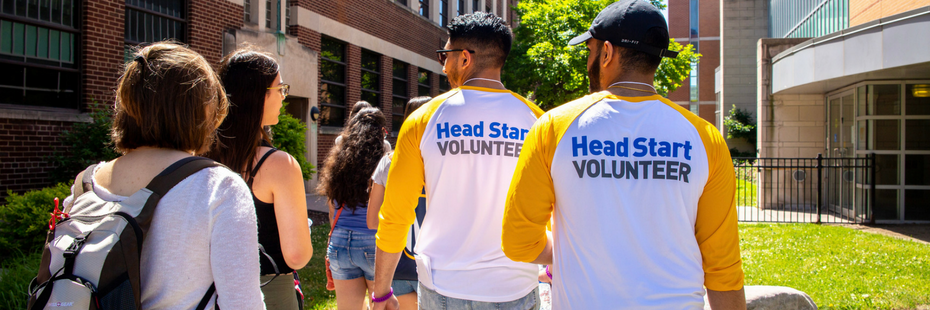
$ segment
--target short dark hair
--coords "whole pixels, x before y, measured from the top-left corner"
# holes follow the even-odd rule
[[[630,48],[622,47],[618,47],[619,53],[619,59],[624,62],[622,66],[625,70],[643,73],[648,73],[656,70],[661,63],[662,57]],[[667,32],[659,27],[648,29],[642,43],[649,46],[666,49],[669,44]]]
[[[127,63],[118,81],[116,93],[115,112],[111,134],[117,150],[124,154],[133,149],[145,146],[173,149],[200,154],[209,150],[216,134],[216,130],[225,118],[229,104],[224,90],[217,75],[203,56],[184,46],[171,42],[156,42],[133,53],[134,60]]]
[[[478,68],[503,67],[505,61],[511,50],[513,38],[511,30],[501,18],[492,13],[479,12],[454,17],[447,27],[450,42],[463,48],[474,49],[478,57],[475,63]]]

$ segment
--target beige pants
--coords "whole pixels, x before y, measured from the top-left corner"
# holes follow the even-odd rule
[[[268,310],[291,310],[298,309],[298,302],[297,295],[294,284],[294,279],[292,274],[282,274],[266,285],[261,289],[264,296],[265,305]],[[265,283],[275,277],[272,275],[264,275],[260,277],[261,283]]]

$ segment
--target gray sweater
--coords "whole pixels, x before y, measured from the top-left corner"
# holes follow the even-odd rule
[[[194,309],[211,284],[215,282],[219,306],[224,309],[265,309],[259,284],[259,266],[257,224],[254,206],[250,192],[243,180],[237,175],[225,168],[215,167],[199,171],[181,182],[167,193],[159,202],[143,245],[141,261],[142,305],[144,309]],[[102,199],[110,201],[122,201],[128,197],[113,194],[94,182],[94,192]],[[212,308],[217,299],[213,298],[207,308]]]

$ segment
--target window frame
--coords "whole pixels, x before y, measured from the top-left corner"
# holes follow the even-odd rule
[[[370,50],[362,49],[361,54],[361,59],[364,59],[366,53],[375,57],[377,70],[372,70],[364,68],[364,61],[360,66],[361,71],[359,76],[360,82],[360,98],[364,98],[365,92],[374,94],[377,99],[377,102],[368,102],[374,106],[381,106],[383,91],[383,86],[381,82],[382,77],[381,68],[381,57],[382,55]],[[374,74],[376,77],[376,82],[379,89],[375,90],[364,88],[361,80],[366,73]]]
[[[406,92],[404,96],[395,94],[392,86],[392,98],[391,102],[392,106],[392,116],[391,120],[392,128],[392,132],[398,133],[400,129],[400,126],[394,126],[393,118],[398,116],[401,120],[401,124],[403,123],[404,109],[406,107],[406,103],[410,101],[410,84],[409,73],[410,65],[397,59],[393,59],[392,64],[392,85],[397,85],[398,82],[404,83]],[[404,65],[404,73],[401,78],[394,74],[394,67],[399,64]],[[394,99],[400,99],[404,102],[404,106],[399,109],[393,106]]]
[[[418,12],[420,16],[422,16],[428,19],[430,18],[430,11],[429,13],[430,5],[430,0],[418,0],[419,4],[419,8]]]
[[[439,22],[440,26],[444,26],[448,24],[449,16],[449,10],[448,1],[450,0],[438,0],[439,2]]]
[[[418,67],[417,76],[417,96],[432,96],[431,93],[432,92],[431,81],[432,72],[426,69]],[[426,73],[426,78],[427,84],[420,83],[420,74]],[[421,94],[420,89],[422,87],[426,88],[428,92],[427,94]]]
[[[187,10],[187,1],[180,1],[181,5],[179,11],[182,17],[178,17],[131,4],[126,1],[125,6],[125,12],[124,21],[126,25],[124,28],[124,43],[131,46],[136,46],[146,44],[151,42],[133,40],[129,39],[126,32],[129,28],[131,23],[130,11],[135,11],[143,14],[147,14],[156,17],[164,18],[172,21],[180,23],[181,28],[178,32],[181,37],[171,38],[183,43],[188,42],[189,19],[189,13]],[[142,23],[145,23],[145,16],[142,16]]]
[[[22,16],[16,14],[16,2],[13,2],[13,12],[5,13],[0,8],[0,21],[8,22],[15,30],[15,24],[22,24],[24,29],[23,55],[17,55],[12,50],[10,54],[4,53],[0,59],[0,64],[22,67],[24,76],[20,85],[4,85],[0,87],[24,92],[21,103],[8,103],[0,102],[0,107],[31,108],[49,110],[81,110],[83,98],[83,72],[81,58],[83,28],[82,0],[72,0],[70,27],[64,24],[65,11],[64,2],[59,2],[59,23],[55,23],[52,15],[53,9],[50,2],[48,7],[42,8],[43,3],[37,3],[39,11],[35,17],[29,17],[29,4],[26,4],[26,13]],[[73,83],[73,101],[62,106],[49,106],[31,103],[27,99],[25,92],[48,90],[67,93],[68,89],[63,89],[64,80],[62,74],[69,74]],[[68,33],[71,39],[70,62],[59,59],[55,60],[49,57],[42,57],[38,55],[39,41],[41,30],[46,30],[46,47],[47,55],[51,54],[51,31],[59,31],[59,56],[62,50],[60,33]],[[29,68],[35,69],[56,71],[57,89],[41,88],[27,86]],[[36,56],[27,55],[28,27],[33,27],[36,32],[34,40]],[[48,10],[48,20],[46,20],[42,10]],[[6,32],[6,28],[0,31]]]
[[[343,89],[343,96],[344,100],[347,99],[348,88],[346,79],[348,78],[348,67],[347,62],[331,59],[323,56],[323,53],[320,53],[320,64],[321,68],[324,61],[335,63],[341,65],[343,69],[343,77],[344,81],[342,82],[327,80],[321,75],[320,78],[320,84],[329,84],[342,87]],[[344,115],[341,126],[326,124],[320,121],[321,126],[333,127],[340,128],[345,126],[345,116],[349,113],[347,102],[345,102],[341,105],[328,102],[324,102],[320,100],[319,105],[321,109],[326,108],[344,109]],[[342,41],[329,37],[323,37],[321,40],[321,48],[326,45],[322,43],[327,40],[337,43],[342,46],[343,53],[344,57],[348,58],[348,44]],[[320,87],[320,91],[322,91],[322,87]]]

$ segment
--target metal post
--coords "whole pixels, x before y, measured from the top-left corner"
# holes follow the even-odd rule
[[[876,207],[876,153],[870,153],[869,155],[870,161],[869,159],[870,167],[869,165],[870,174],[869,172],[870,178],[869,202],[868,209],[868,216],[870,220],[870,224],[875,224],[874,208]]]
[[[817,214],[817,224],[821,224],[822,198],[823,197],[822,192],[823,191],[822,186],[822,173],[823,167],[822,162],[823,158],[822,153],[818,153],[817,158],[817,166],[816,164],[817,172],[817,200],[816,204]]]

